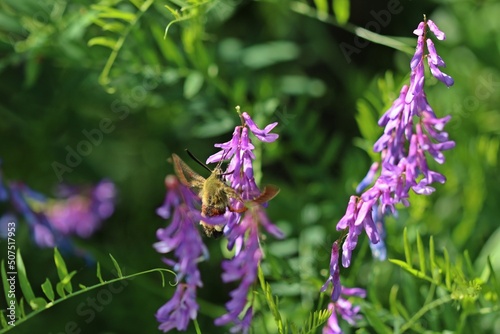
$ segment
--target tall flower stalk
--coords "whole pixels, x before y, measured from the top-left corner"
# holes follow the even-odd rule
[[[425,18],[414,31],[418,38],[415,54],[410,63],[411,73],[410,84],[402,87],[399,96],[381,118],[378,123],[385,130],[373,147],[374,151],[380,153],[380,162],[375,162],[356,190],[360,195],[350,197],[345,215],[341,218],[336,227],[345,237],[342,247],[342,267],[350,267],[352,253],[357,245],[359,235],[365,231],[372,246],[372,250],[380,258],[385,258],[386,253],[383,241],[385,230],[383,217],[387,214],[396,214],[396,204],[410,205],[409,198],[410,190],[419,195],[428,195],[434,192],[433,183],[443,183],[447,180],[444,175],[430,169],[428,163],[428,156],[441,165],[445,160],[443,151],[453,148],[455,144],[443,129],[452,116],[438,118],[429,104],[424,89],[425,77],[424,65],[426,61],[432,75],[449,87],[454,83],[451,77],[441,72],[440,68],[445,67],[445,63],[437,53],[433,42],[429,37],[429,30],[440,40],[445,40],[445,35],[434,22]],[[340,268],[337,263],[339,258],[339,240],[333,244],[330,268],[330,276],[322,289],[324,291],[329,283],[333,284],[332,303],[338,302],[343,288],[340,282]]]
[[[160,240],[153,245],[158,252],[165,254],[174,251],[174,259],[164,258],[164,262],[173,268],[177,274],[177,288],[172,298],[156,312],[156,318],[160,324],[159,329],[166,332],[174,328],[181,331],[186,330],[190,320],[196,319],[198,310],[196,298],[197,289],[203,286],[197,264],[202,260],[208,258],[208,252],[203,242],[196,226],[201,216],[197,209],[198,198],[173,175],[168,175],[165,180],[167,192],[163,205],[157,209],[157,214],[165,219],[171,218],[171,225],[157,230],[157,238]]]
[[[257,270],[263,255],[260,247],[259,236],[262,227],[269,233],[279,238],[283,237],[282,233],[269,219],[262,205],[255,200],[262,194],[254,179],[253,161],[255,160],[254,147],[249,136],[251,132],[258,140],[268,143],[275,141],[279,135],[270,132],[278,123],[270,124],[261,130],[246,112],[240,113],[237,106],[241,121],[241,125],[236,126],[230,141],[214,145],[221,150],[208,158],[207,163],[219,163],[225,160],[230,160],[225,171],[221,175],[240,198],[230,198],[230,210],[226,210],[224,217],[224,235],[228,240],[228,250],[234,250],[233,258],[223,261],[222,266],[223,270],[222,279],[224,283],[239,282],[239,286],[230,293],[231,299],[226,305],[227,313],[215,320],[216,325],[232,324],[231,332],[248,333],[253,315],[253,310],[248,298],[250,290],[257,278]],[[199,210],[200,199],[173,176],[168,176],[166,180],[167,193],[164,203],[156,212],[165,219],[172,219],[169,226],[158,230],[157,236],[160,241],[153,245],[159,253],[173,253],[174,259],[165,259],[164,262],[173,268],[178,274],[178,282],[177,289],[172,299],[159,309],[156,316],[161,328],[165,333],[171,329],[186,330],[190,320],[194,320],[197,315],[198,305],[196,301],[196,291],[203,285],[197,263],[208,258],[208,253],[196,225],[201,220],[206,224],[221,224],[220,217],[204,217]]]

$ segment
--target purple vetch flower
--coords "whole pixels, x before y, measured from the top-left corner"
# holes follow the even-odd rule
[[[231,292],[231,300],[226,303],[227,313],[216,319],[215,323],[219,325],[232,324],[231,332],[248,332],[252,318],[252,307],[248,305],[248,295],[251,287],[257,278],[257,270],[263,255],[259,245],[259,230],[261,226],[269,233],[278,238],[282,238],[283,234],[268,218],[263,206],[251,201],[258,197],[261,193],[254,178],[253,163],[255,156],[253,152],[255,148],[249,136],[250,131],[256,138],[263,142],[270,143],[277,139],[278,135],[270,132],[278,123],[268,124],[263,130],[259,128],[247,113],[243,112],[240,116],[243,125],[236,126],[231,141],[214,145],[222,150],[207,159],[207,163],[219,162],[224,159],[231,159],[224,174],[226,180],[244,201],[249,201],[247,205],[248,209],[243,216],[231,213],[231,218],[225,226],[224,233],[228,240],[228,249],[235,249],[235,255],[232,259],[224,261],[222,265],[224,271],[222,278],[224,282],[240,281],[239,286]],[[242,208],[244,204],[232,198],[232,208]]]
[[[378,243],[369,243],[373,258],[379,261],[385,261],[387,258],[387,250],[385,242],[386,233],[385,230],[385,214],[379,205],[375,204],[372,211],[372,218],[374,222],[378,232],[380,239]]]
[[[167,332],[174,328],[180,331],[185,331],[189,324],[190,319],[195,319],[197,315],[198,307],[196,300],[196,285],[182,283],[177,285],[177,289],[171,299],[158,310],[156,314],[156,318],[160,324],[159,329],[165,332]]]
[[[153,246],[159,253],[173,253],[173,258],[167,258],[163,261],[176,271],[179,284],[175,293],[171,300],[158,310],[156,317],[160,324],[160,330],[167,331],[171,329],[186,330],[190,320],[195,319],[197,315],[196,291],[202,284],[197,264],[208,257],[208,252],[196,227],[200,220],[208,224],[224,224],[224,234],[228,240],[228,249],[234,250],[234,257],[222,263],[223,272],[222,280],[226,283],[239,281],[239,286],[230,293],[231,299],[226,304],[227,313],[214,320],[217,325],[232,324],[231,332],[248,333],[254,312],[248,300],[248,295],[257,278],[258,266],[263,256],[259,241],[260,227],[280,239],[284,234],[269,220],[260,201],[256,200],[261,194],[254,177],[253,164],[255,148],[249,136],[251,132],[262,142],[272,142],[279,136],[270,132],[278,123],[270,124],[263,129],[259,128],[246,112],[240,115],[242,124],[235,127],[232,139],[228,142],[214,145],[222,150],[207,158],[207,163],[217,163],[230,158],[230,162],[222,176],[241,198],[231,198],[231,210],[226,210],[225,214],[211,217],[203,217],[199,209],[200,199],[172,175],[166,177],[167,192],[164,202],[157,210],[157,214],[166,219],[171,219],[171,223],[165,228],[157,230],[158,241]]]
[[[238,230],[247,231],[248,233],[247,237],[242,240],[241,250],[231,259],[223,262],[222,267],[224,271],[222,275],[222,280],[226,283],[240,281],[239,286],[230,293],[232,299],[225,304],[228,312],[214,321],[216,325],[221,326],[233,322],[233,327],[230,332],[237,333],[247,333],[249,329],[252,316],[252,308],[248,307],[246,311],[249,290],[257,278],[258,266],[262,257],[262,252],[259,245],[258,227],[251,213],[247,212],[239,224],[230,232],[234,232]],[[240,315],[244,312],[243,316],[240,320]]]
[[[438,69],[446,65],[437,52],[426,31],[431,30],[439,40],[445,40],[445,35],[432,21],[424,19],[414,32],[418,37],[416,51],[410,63],[411,72],[410,84],[402,87],[399,96],[379,120],[378,124],[385,129],[373,147],[375,152],[380,152],[381,161],[372,165],[367,175],[356,189],[358,193],[368,188],[358,196],[351,196],[346,212],[337,225],[337,230],[347,230],[347,235],[342,248],[342,265],[347,268],[351,262],[351,255],[357,244],[358,237],[364,229],[370,240],[371,246],[379,258],[386,258],[385,244],[381,235],[385,233],[384,216],[388,214],[396,214],[396,204],[409,205],[409,193],[412,189],[416,194],[429,195],[435,190],[431,185],[436,182],[443,184],[446,180],[445,176],[429,168],[428,156],[441,165],[445,160],[443,151],[453,148],[456,144],[449,139],[444,127],[452,116],[438,118],[429,104],[424,90],[425,78],[424,60],[426,59],[432,76],[449,86],[453,85],[453,79]],[[381,240],[382,244],[376,246]],[[374,179],[373,185],[369,187]]]
[[[1,167],[2,165],[2,161],[0,158],[0,202],[4,202],[8,200],[9,196],[8,195],[8,191],[6,186],[4,182],[3,171]]]
[[[85,191],[84,189],[74,188],[70,191],[61,192],[64,197],[49,204],[46,211],[46,216],[54,228],[64,235],[76,235],[83,238],[88,238],[99,228],[104,220],[111,216],[114,211],[114,202],[116,194],[116,190],[114,184],[108,180],[103,180],[95,186]]]
[[[252,307],[247,305],[250,289],[257,279],[258,266],[263,256],[259,241],[259,226],[263,226],[266,231],[278,238],[282,238],[283,234],[278,228],[269,221],[263,207],[259,205],[251,205],[239,223],[229,230],[227,237],[229,241],[228,248],[232,249],[235,244],[237,245],[235,255],[232,259],[224,261],[222,265],[223,270],[222,279],[225,283],[239,281],[240,283],[238,287],[230,293],[232,299],[225,304],[228,312],[215,320],[215,324],[220,326],[232,322],[234,326],[230,329],[232,333],[247,333],[249,329],[252,318]]]
[[[173,297],[156,312],[156,319],[160,322],[159,329],[166,332],[174,328],[181,331],[186,331],[190,320],[196,319],[198,308],[196,297],[196,289],[203,286],[197,264],[204,259],[208,258],[208,253],[197,227],[201,215],[196,207],[199,200],[188,188],[181,184],[175,176],[168,175],[165,180],[167,192],[163,205],[157,209],[157,214],[165,219],[171,218],[170,224],[165,228],[157,229],[157,238],[160,240],[153,245],[157,252],[165,254],[173,252],[173,259],[166,257],[163,261],[176,272],[178,285]]]
[[[331,282],[333,286],[331,297],[331,301],[335,302],[339,299],[341,291],[340,274],[340,269],[338,264],[339,256],[339,248],[338,241],[334,241],[332,248],[330,264],[330,273],[329,277],[322,287],[320,291],[323,292],[327,289]]]
[[[249,129],[260,141],[268,143],[275,141],[279,135],[277,134],[269,133],[277,124],[277,122],[269,124],[264,130],[259,129],[249,115],[245,112],[241,113],[242,125],[236,126],[231,140],[224,143],[213,145],[223,150],[214,154],[207,159],[207,163],[215,163],[225,159],[231,159],[226,169],[226,180],[231,186],[234,189],[241,194],[242,199],[247,200],[252,200],[261,193],[255,182],[253,171],[253,161],[255,158],[253,151],[255,148],[249,137]]]
[[[90,237],[101,225],[103,220],[109,217],[114,212],[114,203],[116,192],[114,184],[108,180],[103,180],[94,186],[77,187],[65,185],[60,187],[65,191],[59,192],[59,198],[51,198],[33,190],[22,182],[14,181],[4,182],[1,167],[0,169],[0,200],[9,201],[12,207],[12,214],[23,217],[28,225],[34,241],[40,247],[58,247],[76,254],[86,256],[86,254],[73,246],[69,237],[75,235],[85,238]]]
[[[361,315],[359,315],[360,307],[358,306],[354,306],[350,301],[345,298],[348,296],[354,296],[364,298],[366,297],[366,292],[364,289],[356,288],[348,288],[342,287],[341,289],[340,296],[337,301],[331,302],[328,304],[328,308],[332,313],[323,329],[323,334],[339,334],[343,333],[338,323],[338,317],[339,315],[352,326],[355,326],[357,321],[361,319]]]

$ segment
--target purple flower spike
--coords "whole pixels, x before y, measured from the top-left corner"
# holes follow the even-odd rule
[[[70,237],[75,235],[84,238],[90,237],[113,212],[116,193],[115,185],[110,180],[103,180],[96,185],[80,187],[65,185],[59,185],[58,198],[49,198],[42,194],[33,190],[22,182],[13,181],[4,183],[2,171],[0,167],[0,201],[9,201],[12,208],[12,213],[23,217],[27,223],[34,241],[40,247],[58,247],[64,251],[86,256],[84,252],[75,248],[72,244]]]
[[[340,270],[338,265],[339,255],[339,250],[338,241],[335,241],[332,247],[332,250],[330,264],[330,275],[326,282],[323,285],[320,291],[323,292],[327,289],[330,283],[332,283],[333,287],[331,298],[332,302],[336,302],[340,296],[341,290],[340,274]]]
[[[266,126],[263,130],[258,128],[247,112],[243,112],[240,116],[243,124],[236,127],[231,140],[214,146],[223,149],[210,157],[207,162],[214,163],[226,159],[230,159],[225,175],[226,182],[240,195],[242,200],[247,202],[248,209],[242,217],[234,213],[230,214],[224,232],[228,240],[228,249],[235,249],[235,256],[230,260],[224,261],[222,265],[224,271],[222,277],[224,282],[240,281],[239,286],[231,292],[231,299],[226,304],[227,313],[215,320],[215,324],[220,326],[232,323],[231,333],[248,333],[253,314],[251,306],[248,306],[248,294],[257,277],[257,270],[261,259],[263,255],[259,245],[259,230],[262,226],[267,232],[278,238],[284,238],[283,232],[269,220],[263,206],[256,203],[250,202],[261,194],[254,177],[253,163],[255,159],[254,148],[249,133],[253,133],[258,140],[269,143],[277,139],[278,135],[270,132],[278,123],[273,123]],[[243,202],[232,199],[232,207],[238,209],[243,208]]]
[[[366,292],[364,289],[356,288],[348,288],[342,287],[340,292],[341,296],[336,301],[329,303],[328,308],[332,313],[323,329],[323,334],[339,334],[343,333],[339,325],[337,316],[339,315],[352,326],[356,326],[357,321],[361,320],[361,315],[359,315],[360,307],[358,306],[354,306],[350,301],[346,299],[348,296],[352,296],[364,298],[366,297]]]
[[[219,326],[227,324],[231,322],[234,324],[231,332],[238,332],[247,333],[248,331],[252,316],[251,311],[246,313],[240,321],[240,315],[244,310],[248,301],[247,297],[250,289],[257,277],[258,266],[262,257],[262,253],[259,246],[258,228],[251,213],[246,213],[240,224],[243,230],[248,230],[249,234],[244,241],[244,245],[234,258],[223,262],[222,266],[224,271],[222,279],[225,283],[237,281],[240,281],[240,285],[234,290],[230,294],[232,298],[226,305],[228,312],[215,320],[215,324]]]
[[[55,229],[59,231],[64,235],[77,235],[83,238],[88,238],[101,226],[102,222],[110,216],[114,210],[114,202],[116,194],[116,190],[114,184],[107,180],[103,180],[88,191],[89,195],[82,195],[83,190],[76,187],[67,187],[63,193],[64,197],[48,206],[47,213],[47,217]]]
[[[166,332],[174,328],[180,331],[186,331],[189,321],[195,319],[197,315],[198,305],[196,301],[196,289],[203,286],[198,267],[200,259],[208,259],[208,251],[204,245],[197,226],[201,215],[195,207],[199,200],[188,188],[183,185],[174,176],[168,175],[165,180],[167,192],[163,205],[156,212],[162,217],[171,217],[173,221],[165,228],[161,228],[157,230],[158,241],[153,246],[158,253],[167,254],[173,252],[173,259],[165,257],[164,262],[173,268],[177,275],[178,287],[173,297],[157,311],[156,317],[160,324],[159,329]]]
[[[356,189],[358,193],[366,189],[360,196],[351,196],[345,214],[337,223],[336,229],[344,232],[345,238],[342,248],[342,265],[346,267],[350,266],[352,253],[357,245],[359,236],[364,230],[369,238],[372,251],[375,258],[380,259],[386,258],[384,217],[389,214],[397,214],[396,205],[410,206],[409,195],[410,190],[419,195],[428,195],[436,190],[431,184],[446,182],[445,176],[429,168],[428,160],[429,156],[441,165],[445,160],[443,151],[452,149],[456,144],[448,138],[448,134],[442,130],[452,116],[438,118],[429,104],[424,90],[425,80],[424,60],[427,59],[431,74],[448,86],[453,85],[453,79],[440,71],[439,67],[446,67],[443,59],[438,55],[434,44],[428,37],[427,30],[430,29],[441,41],[446,37],[431,20],[420,23],[414,32],[418,37],[415,53],[410,63],[411,73],[409,85],[403,86],[398,97],[377,123],[385,129],[373,147],[374,151],[380,153],[380,162],[375,162]],[[332,253],[332,261],[338,261],[338,254]],[[336,278],[332,273],[330,281]],[[334,319],[331,328],[335,327]],[[369,186],[373,180],[373,186]]]
[[[261,203],[257,199],[261,194],[254,177],[253,163],[255,159],[254,146],[249,135],[251,131],[262,142],[272,142],[279,136],[270,132],[278,123],[268,124],[263,130],[259,128],[246,112],[240,115],[242,124],[235,127],[232,140],[214,145],[221,150],[209,157],[206,163],[216,163],[226,160],[230,160],[222,176],[225,182],[239,195],[230,197],[230,209],[222,215],[210,217],[202,216],[199,210],[199,199],[173,176],[168,176],[165,181],[167,192],[164,202],[157,210],[157,214],[164,218],[171,218],[170,225],[157,231],[158,242],[152,246],[160,253],[174,253],[174,259],[164,259],[164,262],[176,271],[178,280],[187,282],[181,283],[172,299],[159,309],[156,316],[160,324],[160,330],[167,331],[174,328],[182,331],[186,330],[190,319],[195,319],[197,314],[196,289],[202,285],[197,263],[202,259],[208,258],[208,253],[195,226],[200,219],[207,224],[225,225],[223,232],[228,241],[228,250],[234,250],[234,257],[222,263],[222,280],[226,283],[239,281],[239,286],[230,293],[230,299],[226,304],[227,313],[216,319],[215,324],[219,326],[231,324],[231,333],[248,333],[253,315],[253,307],[249,304],[248,295],[257,278],[258,267],[263,256],[259,239],[261,227],[279,239],[285,236],[270,220],[264,210],[267,203]]]
[[[156,316],[157,320],[160,324],[159,329],[165,333],[175,328],[179,331],[185,331],[187,328],[190,320],[193,320],[197,317],[198,305],[196,301],[196,286],[185,284],[179,284],[173,297],[157,311]]]

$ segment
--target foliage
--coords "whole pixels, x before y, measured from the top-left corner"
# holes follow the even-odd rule
[[[110,254],[114,268],[113,272],[117,277],[106,281],[102,277],[100,264],[97,262],[97,271],[96,276],[100,282],[88,287],[79,283],[79,290],[73,290],[72,280],[77,272],[76,270],[69,272],[64,260],[57,248],[54,248],[54,261],[59,279],[55,286],[57,294],[55,296],[53,285],[49,278],[46,278],[41,287],[45,297],[36,297],[30,282],[27,276],[27,271],[20,252],[18,249],[16,256],[17,268],[17,277],[22,294],[19,299],[13,299],[7,295],[8,290],[6,265],[3,259],[1,265],[1,274],[5,295],[6,305],[10,305],[13,301],[15,305],[16,313],[18,317],[15,322],[15,326],[9,325],[8,321],[2,313],[0,320],[2,326],[0,333],[6,333],[16,328],[31,318],[52,307],[69,299],[99,288],[103,291],[108,285],[125,280],[131,280],[138,276],[154,272],[160,273],[164,286],[164,279],[163,272],[175,273],[167,269],[160,268],[136,273],[129,275],[123,275],[122,270],[114,257]],[[121,290],[110,289],[108,294],[121,292]],[[30,310],[25,309],[25,305],[29,306]]]
[[[498,328],[498,306],[500,257],[498,220],[500,123],[498,44],[500,6],[496,2],[400,1],[401,11],[385,17],[381,13],[389,10],[387,1],[358,4],[348,1],[168,1],[138,0],[64,1],[4,0],[0,5],[0,116],[2,169],[9,178],[22,180],[38,191],[49,192],[57,181],[52,162],[66,163],[68,149],[87,139],[82,130],[98,129],[101,119],[110,119],[114,128],[64,177],[65,182],[83,183],[109,176],[121,192],[116,213],[91,240],[74,239],[75,244],[88,250],[99,263],[106,263],[111,252],[131,273],[144,273],[163,264],[152,247],[157,229],[166,225],[154,212],[164,197],[163,178],[173,170],[166,157],[188,148],[201,158],[214,153],[213,143],[226,141],[237,121],[233,106],[240,105],[259,125],[277,121],[280,139],[264,150],[257,146],[256,180],[279,185],[281,192],[268,207],[269,216],[286,234],[285,240],[263,240],[264,257],[259,283],[254,289],[254,333],[318,333],[327,317],[328,296],[318,292],[327,277],[331,245],[338,235],[334,227],[345,211],[345,205],[375,156],[370,149],[382,131],[376,121],[389,107],[409,74],[409,61],[416,42],[411,33],[425,13],[447,33],[447,40],[438,46],[456,85],[448,90],[429,80],[428,99],[439,117],[452,114],[449,132],[457,147],[446,153],[447,163],[435,167],[448,178],[431,197],[409,199],[412,204],[387,221],[387,244],[390,261],[378,262],[371,257],[366,238],[362,238],[350,269],[342,272],[343,284],[367,288],[368,296],[361,304],[360,332],[495,332]],[[78,295],[137,274],[104,281],[97,265],[98,284],[75,288],[76,275],[93,282],[94,265],[68,255],[56,256],[57,275],[47,273],[46,264],[52,261],[52,252],[34,247],[23,221],[17,222],[16,244],[23,249],[23,260],[17,263],[22,296],[16,302],[24,323],[8,332],[38,331],[62,332],[66,323],[74,320],[84,332],[157,333],[154,311],[170,297],[174,289],[160,289],[149,277],[141,277],[90,320],[74,311],[85,301]],[[188,332],[218,332],[212,320],[221,315],[231,287],[221,283],[219,262],[229,255],[223,241],[208,241],[211,260],[200,267],[204,277],[197,323]],[[347,58],[340,45],[357,47]],[[347,323],[340,324],[346,333],[355,332]],[[51,307],[63,301],[64,307]]]

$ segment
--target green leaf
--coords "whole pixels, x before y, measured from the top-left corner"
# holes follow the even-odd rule
[[[4,312],[0,312],[0,322],[1,328],[7,328],[8,326],[7,320],[6,319],[4,315]]]
[[[174,43],[170,37],[164,37],[164,33],[161,28],[156,25],[150,25],[151,29],[152,36],[155,38],[156,44],[160,51],[162,55],[165,59],[174,63],[177,67],[182,68],[186,66],[186,63],[183,55],[180,51],[176,44]]]
[[[390,291],[389,294],[389,300],[390,310],[393,316],[398,316],[400,315],[399,311],[397,307],[398,295],[399,288],[397,285],[393,285],[395,286],[392,286]]]
[[[45,281],[41,286],[42,288],[43,293],[44,292],[48,299],[49,300],[53,302],[54,300],[54,293],[51,282],[50,281],[47,277]]]
[[[475,274],[475,270],[474,272],[473,266],[468,250],[465,250],[464,253],[464,258],[467,271],[467,272],[469,276],[474,276]]]
[[[91,39],[90,39],[87,44],[89,46],[99,45],[107,47],[113,50],[117,42],[116,40],[111,38],[105,37],[95,37]]]
[[[100,264],[98,261],[97,264],[96,275],[99,280],[100,283],[104,283],[104,281],[102,277]]]
[[[25,71],[25,75],[24,86],[27,88],[31,88],[36,82],[39,76],[41,67],[40,64],[38,57],[30,57],[26,60]]]
[[[40,310],[45,308],[47,304],[47,302],[44,298],[40,297],[37,297],[31,301],[30,304],[33,310]]]
[[[283,40],[277,41],[254,45],[244,49],[241,56],[241,61],[245,66],[256,69],[270,66],[282,62],[295,60],[300,54],[300,48],[293,42]]]
[[[21,315],[19,318],[24,318],[26,315],[26,313],[24,305],[24,298],[20,298],[20,301],[18,305],[19,306],[19,310]]]
[[[135,5],[134,6],[138,9],[140,9],[143,3],[141,0],[130,0],[131,3]]]
[[[420,271],[424,273],[426,273],[426,261],[424,248],[421,237],[419,233],[417,233],[417,249],[419,257]]]
[[[449,290],[451,290],[451,265],[449,256],[448,252],[446,248],[444,248],[445,267],[445,278],[446,288]]]
[[[376,141],[378,136],[380,135],[380,129],[377,125],[377,119],[374,112],[373,113],[373,108],[369,102],[365,99],[358,99],[356,103],[357,112],[355,116],[356,121],[363,138]],[[370,145],[370,152],[372,148]]]
[[[335,16],[339,24],[343,25],[348,22],[350,15],[350,0],[333,0],[333,4],[332,5]]]
[[[325,0],[314,0],[314,3],[318,12],[327,14],[328,12],[328,2]]]
[[[433,236],[430,236],[429,241],[429,254],[431,270],[433,272],[436,267],[435,256],[435,248]]]
[[[406,262],[400,260],[394,259],[389,259],[390,262],[395,264],[399,266],[403,269],[407,271],[416,277],[424,279],[432,283],[434,283],[434,281],[423,272],[414,268]]]
[[[268,305],[270,310],[274,317],[276,324],[279,333],[284,333],[284,325],[282,320],[281,315],[278,309],[279,300],[278,297],[274,298],[272,294],[271,288],[269,284],[265,281],[263,272],[259,264],[258,275],[261,287],[264,293],[264,297]]]
[[[262,290],[265,291],[265,286],[266,280],[265,282],[264,274],[260,265],[258,268],[258,276],[260,285]]]
[[[77,272],[75,271],[73,271],[70,273],[62,280],[61,281],[62,284],[66,285],[70,284],[72,278]],[[69,291],[70,293],[73,291]]]
[[[406,262],[410,268],[412,268],[411,251],[411,247],[410,243],[408,239],[407,230],[407,228],[405,227],[403,232],[404,250]]]
[[[66,297],[66,293],[64,287],[64,285],[60,282],[59,281],[56,285],[56,291],[58,295],[62,298],[64,298]]]
[[[308,319],[304,323],[300,332],[305,334],[308,333],[315,333],[317,328],[324,324],[330,316],[332,312],[326,308],[322,310],[317,310],[309,315]],[[298,332],[295,327],[293,321],[290,325],[291,329],[292,327],[292,332]]]
[[[120,267],[118,263],[114,257],[110,254],[109,255],[117,272],[118,277],[123,277],[123,275]]]
[[[10,300],[9,296],[8,298],[9,284],[7,280],[7,275],[6,273],[4,259],[2,259],[1,264],[1,273],[2,283],[4,290],[4,294],[6,302],[6,305],[8,305]]]
[[[200,72],[194,71],[187,76],[187,77],[184,84],[184,96],[186,99],[190,99],[194,97],[200,90],[203,85],[204,80],[203,76]]]
[[[100,5],[92,5],[91,8],[98,11],[98,15],[97,13],[98,18],[117,19],[125,21],[129,23],[133,22],[136,18],[136,14],[121,11],[113,8]]]
[[[17,253],[17,267],[18,277],[19,283],[25,299],[33,310],[37,309],[38,305],[35,301],[35,296],[30,283],[27,277],[27,274],[25,266],[21,256],[20,250],[18,248]]]
[[[365,316],[369,324],[372,326],[376,333],[393,333],[392,329],[385,325],[381,319],[380,315],[374,310],[370,307],[364,307],[363,309],[363,313]]]
[[[121,33],[126,30],[126,25],[123,24],[119,22],[106,22],[102,27],[103,31],[109,31],[117,33]]]
[[[68,293],[72,293],[73,289],[70,281],[67,281],[69,275],[67,269],[65,262],[58,250],[57,248],[54,248],[54,259],[57,270],[58,276],[64,288]],[[57,284],[58,288],[61,284]],[[73,276],[72,274],[69,278],[69,279]]]
[[[490,276],[493,286],[496,291],[497,295],[497,299],[499,295],[500,297],[500,285],[495,273],[495,271],[490,257],[487,257],[487,264],[490,271],[491,276]]]

